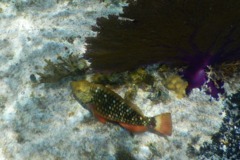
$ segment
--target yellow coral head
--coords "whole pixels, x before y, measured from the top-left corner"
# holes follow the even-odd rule
[[[71,82],[71,85],[73,93],[76,99],[82,102],[83,103],[87,103],[91,102],[92,97],[91,92],[91,83],[87,81],[83,80],[81,81],[75,81]]]

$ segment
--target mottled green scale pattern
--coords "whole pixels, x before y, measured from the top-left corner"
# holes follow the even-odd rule
[[[117,96],[110,91],[107,90],[100,87],[92,87],[91,90],[92,96],[93,94],[92,102],[97,112],[98,113],[105,118],[110,120],[129,124],[136,125],[141,125],[146,126],[150,123],[150,118],[144,117],[138,113],[138,112],[133,109],[121,98]]]

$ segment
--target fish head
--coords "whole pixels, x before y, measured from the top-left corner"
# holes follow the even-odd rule
[[[81,81],[75,81],[71,82],[71,85],[73,94],[77,100],[81,102],[86,104],[91,102],[92,98],[91,89],[91,83],[87,81],[83,80]]]

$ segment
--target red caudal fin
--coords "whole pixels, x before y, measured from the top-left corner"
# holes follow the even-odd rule
[[[154,129],[155,130],[160,133],[164,135],[166,135],[170,136],[172,133],[172,125],[171,114],[169,113],[165,113],[161,114],[157,116],[154,117],[156,122],[156,125]]]
[[[126,128],[128,131],[133,132],[143,132],[147,130],[147,127],[145,126],[140,126],[134,125],[123,123],[119,123],[122,127]]]

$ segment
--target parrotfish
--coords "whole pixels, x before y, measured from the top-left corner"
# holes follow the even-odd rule
[[[116,93],[110,89],[99,84],[96,84],[83,80],[79,81],[74,81],[70,83],[72,88],[74,97],[85,107],[87,107],[100,122],[104,123],[108,121],[117,123],[123,127],[131,132],[143,132],[149,130],[158,133],[162,135],[166,135],[170,136],[172,133],[172,122],[170,113],[163,113],[154,117],[148,117],[143,115],[143,114],[137,106],[129,101],[125,100],[120,96]]]

